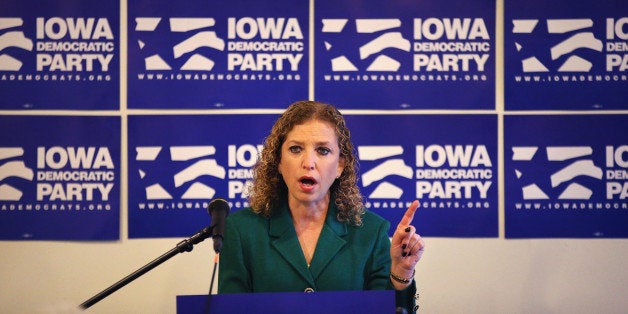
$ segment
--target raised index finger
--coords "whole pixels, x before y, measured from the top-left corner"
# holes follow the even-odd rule
[[[409,207],[402,218],[399,224],[399,225],[404,226],[410,225],[411,224],[414,217],[415,212],[419,205],[419,201],[415,200]]]

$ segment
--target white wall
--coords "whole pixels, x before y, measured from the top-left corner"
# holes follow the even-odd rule
[[[503,192],[500,197],[500,237],[496,239],[471,239],[427,238],[427,250],[417,269],[416,276],[420,295],[419,302],[421,313],[628,313],[628,272],[624,266],[628,258],[628,239],[563,239],[507,240],[503,238]],[[86,242],[0,241],[0,313],[70,313],[77,311],[77,306],[105,288],[171,249],[182,239],[129,240],[125,232],[127,215],[124,172],[122,168],[122,241],[98,243]],[[192,252],[179,254],[90,308],[87,313],[175,313],[175,295],[207,294],[214,256],[210,240],[198,244]],[[497,114],[503,114],[503,0],[498,0],[496,49],[497,53]],[[122,30],[126,30],[126,1],[122,0]],[[125,108],[126,81],[122,79],[123,108]],[[122,57],[126,52],[124,41],[121,46]],[[122,150],[123,165],[126,159],[126,151]],[[121,76],[126,77],[126,71],[122,67]],[[127,112],[123,110],[123,124]],[[123,139],[127,130],[123,126]],[[504,171],[501,163],[499,172]]]
[[[625,264],[628,259],[628,240],[527,240],[427,238],[427,250],[417,269],[416,278],[418,282],[420,313],[626,313],[628,306],[628,275]],[[39,242],[0,242],[0,292],[1,313],[76,313],[78,305],[132,272],[174,247],[181,239],[154,239],[150,240],[127,240],[109,243]],[[209,288],[214,254],[211,247],[211,240],[196,245],[192,252],[181,253],[89,308],[86,313],[176,313],[175,295],[206,294]]]

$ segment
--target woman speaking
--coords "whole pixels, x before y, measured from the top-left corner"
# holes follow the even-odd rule
[[[415,311],[415,293],[414,270],[423,253],[425,244],[411,223],[419,203],[415,201],[410,205],[394,232],[392,240],[388,238],[389,222],[372,212],[366,210],[357,183],[357,163],[348,128],[340,112],[331,105],[313,101],[299,101],[289,106],[275,123],[264,144],[260,159],[254,168],[253,183],[249,192],[249,208],[238,211],[227,217],[223,248],[220,258],[218,293],[366,290],[395,289],[397,307],[404,307],[409,314]]]

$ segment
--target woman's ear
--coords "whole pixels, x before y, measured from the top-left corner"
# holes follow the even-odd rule
[[[336,179],[338,179],[341,175],[344,169],[345,165],[345,159],[346,158],[340,157],[338,165],[338,167]]]

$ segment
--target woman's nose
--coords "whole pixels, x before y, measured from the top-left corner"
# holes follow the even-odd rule
[[[302,163],[302,167],[309,170],[312,169],[314,169],[315,165],[315,157],[313,152],[305,152],[307,153],[303,154]]]

